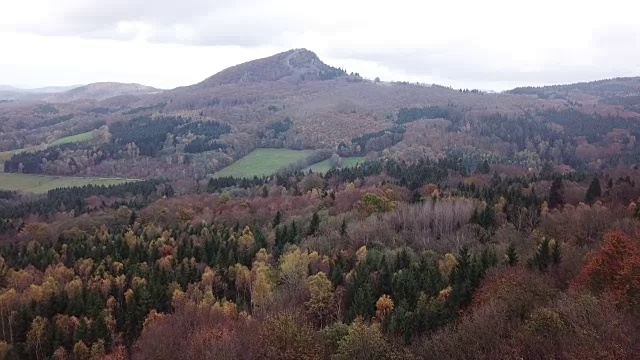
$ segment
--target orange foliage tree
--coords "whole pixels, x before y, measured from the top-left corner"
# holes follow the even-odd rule
[[[611,295],[617,304],[633,306],[640,304],[640,250],[636,242],[619,231],[615,231],[607,235],[602,246],[589,260],[575,280],[575,286],[587,288],[595,293]]]

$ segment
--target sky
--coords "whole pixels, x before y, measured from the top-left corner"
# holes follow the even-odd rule
[[[367,78],[440,84],[457,88],[474,88],[499,91],[519,86],[571,83],[623,76],[640,76],[640,3],[634,0],[542,0],[527,2],[508,0],[389,1],[369,0],[326,0],[314,2],[291,0],[4,0],[0,16],[0,84],[26,88],[75,85],[103,81],[138,83],[165,89],[194,84],[229,66],[295,48],[306,48],[315,52],[325,63],[359,73]]]

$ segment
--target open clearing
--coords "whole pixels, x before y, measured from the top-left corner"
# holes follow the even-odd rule
[[[88,185],[115,185],[137,180],[117,178],[66,177],[54,176],[46,176],[30,174],[0,173],[0,189],[7,190],[30,192],[37,193],[44,193],[52,189],[67,187],[83,186]]]
[[[255,150],[227,167],[215,173],[214,177],[224,177],[228,176],[239,177],[248,177],[270,175],[275,173],[286,166],[304,158],[311,153],[311,151],[303,150],[280,149],[268,148],[261,148]]]
[[[311,170],[315,173],[325,173],[331,169],[331,165],[329,159],[316,163],[304,169],[305,173]],[[343,162],[343,168],[355,167],[359,163],[361,164],[365,162],[365,157],[348,157],[346,158],[342,158]]]
[[[58,139],[54,141],[47,145],[31,146],[25,148],[6,151],[0,152],[0,161],[5,161],[11,158],[15,154],[27,151],[34,151],[41,150],[49,146],[54,146],[77,142],[81,142],[91,140],[93,137],[93,131],[83,133],[69,136]]]
[[[82,142],[90,140],[93,138],[93,131],[88,131],[90,132],[87,132],[75,135],[69,136],[53,141],[50,145],[51,146],[61,145],[76,142]]]

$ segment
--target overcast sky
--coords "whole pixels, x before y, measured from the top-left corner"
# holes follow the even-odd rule
[[[4,0],[0,12],[0,84],[27,87],[83,84],[100,81],[135,82],[162,88],[171,88],[195,83],[231,65],[295,48],[303,47],[315,52],[328,64],[359,72],[365,77],[433,83],[460,87],[502,90],[516,86],[565,83],[623,76],[640,76],[640,5],[634,0],[542,0],[526,2],[509,0],[388,1],[368,0],[327,0],[321,1],[275,0]]]

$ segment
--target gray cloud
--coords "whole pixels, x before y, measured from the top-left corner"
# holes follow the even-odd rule
[[[421,48],[387,50],[382,46],[371,49],[361,49],[353,47],[345,47],[331,50],[330,55],[337,58],[371,61],[386,68],[418,76],[433,77],[446,80],[457,80],[463,82],[486,82],[540,85],[547,84],[568,83],[624,76],[640,75],[640,44],[639,37],[627,31],[621,33],[617,29],[610,32],[605,30],[594,34],[593,46],[588,54],[582,55],[563,49],[548,49],[543,60],[534,66],[523,66],[517,59],[513,59],[508,50],[503,53],[492,53],[467,42],[453,42],[448,44]]]
[[[147,0],[112,1],[90,0],[69,0],[60,4],[59,12],[48,17],[46,21],[38,24],[18,25],[15,30],[49,36],[77,36],[89,38],[128,40],[142,36],[151,42],[162,42],[192,45],[223,45],[256,46],[276,42],[281,35],[293,26],[299,28],[300,22],[279,18],[276,14],[268,14],[268,4],[257,0],[212,1],[208,0],[159,0],[151,2]]]

